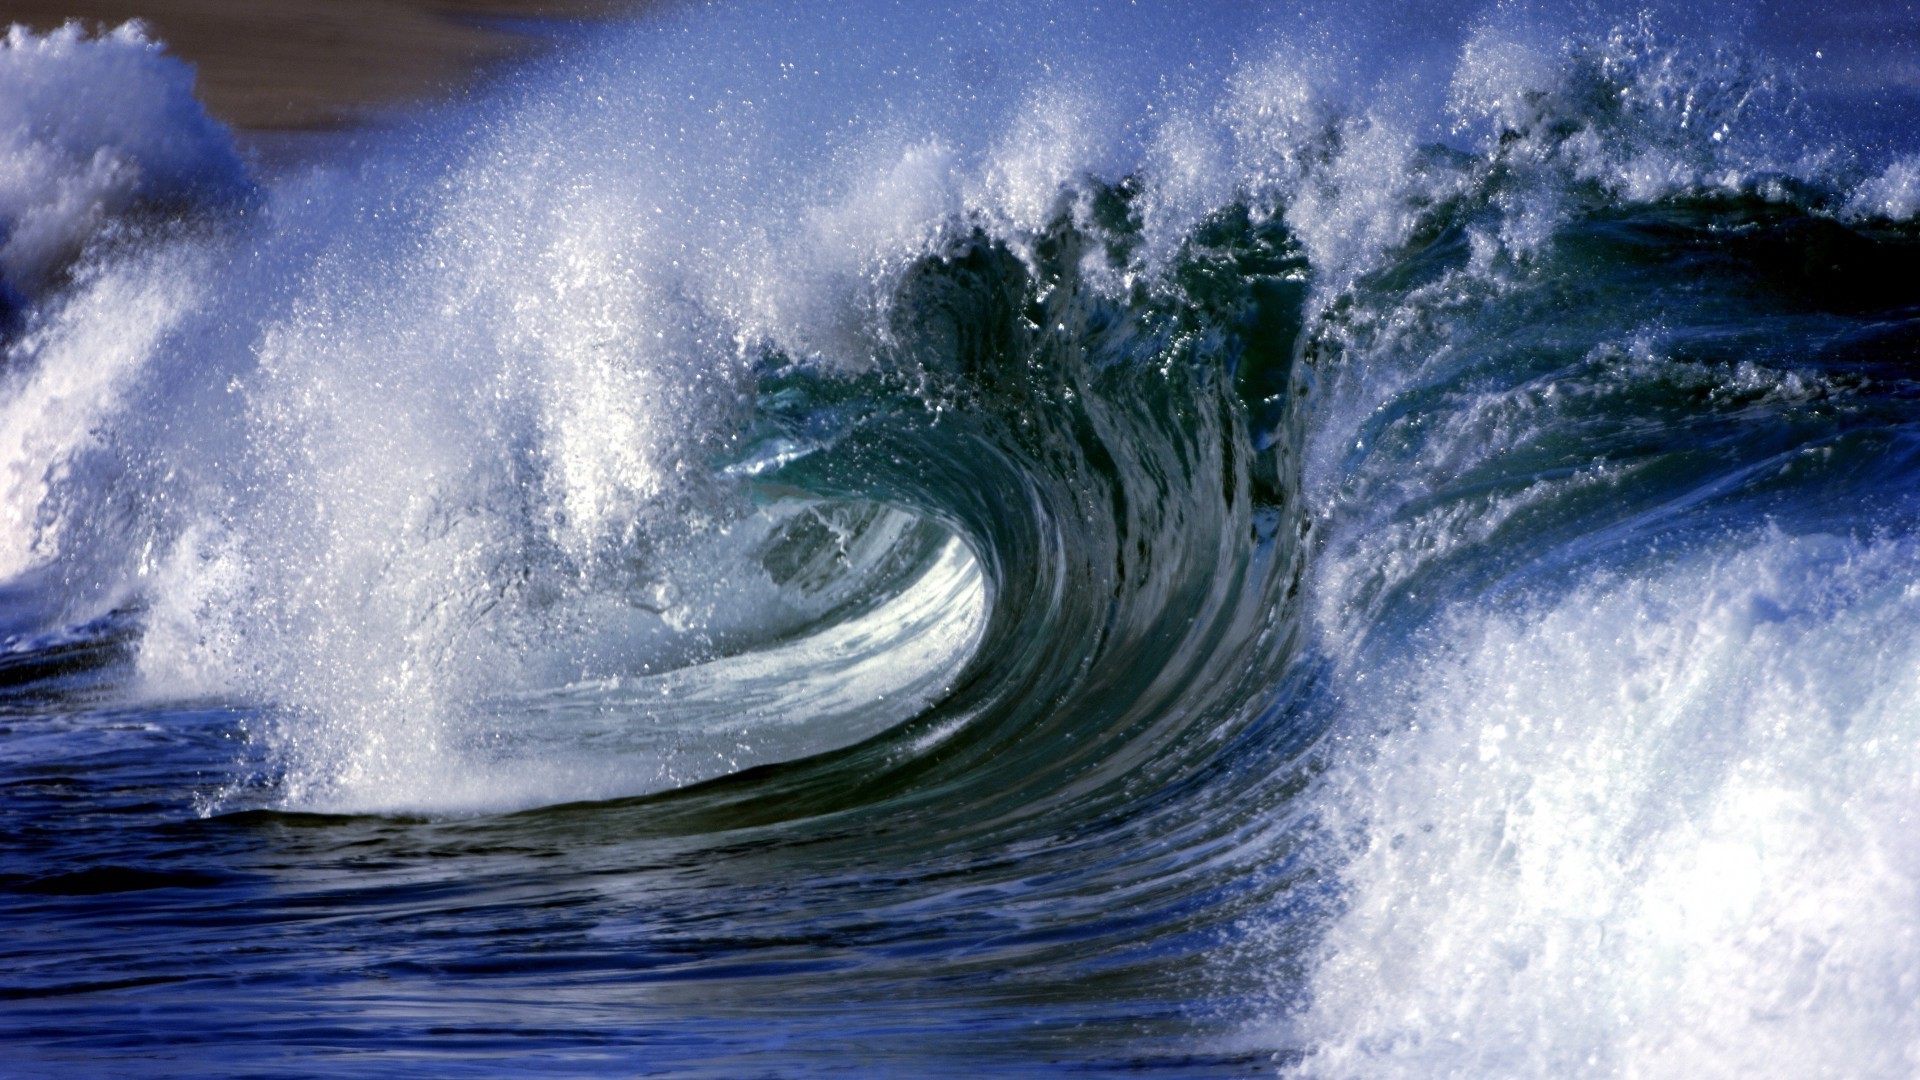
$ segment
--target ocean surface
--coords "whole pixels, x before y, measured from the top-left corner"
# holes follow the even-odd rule
[[[191,71],[141,28],[9,35],[0,51],[0,1071],[10,1076],[680,1076],[1913,1077],[1920,1055],[1920,20],[1908,4],[1579,8],[1529,4],[788,3],[661,4],[632,21],[580,30],[456,104],[386,116],[316,164],[265,168],[194,101]]]

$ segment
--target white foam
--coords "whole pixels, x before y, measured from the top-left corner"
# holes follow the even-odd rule
[[[114,543],[111,526],[97,518],[112,504],[133,496],[96,471],[92,456],[103,448],[110,420],[126,403],[155,351],[197,302],[204,301],[214,269],[202,252],[170,246],[123,263],[112,273],[89,274],[56,319],[17,344],[14,352],[34,359],[9,371],[0,398],[0,576],[12,578],[106,533],[106,543]],[[77,581],[74,594],[98,593]]]
[[[1345,729],[1322,809],[1355,850],[1344,870],[1347,906],[1322,943],[1297,1037],[1315,1050],[1299,1071],[1312,1076],[1905,1076],[1920,1064],[1920,1016],[1912,1009],[1920,944],[1909,917],[1920,897],[1920,848],[1906,819],[1919,794],[1920,594],[1912,544],[1769,533],[1638,578],[1599,578],[1543,610],[1499,611],[1462,606],[1403,661],[1348,671],[1341,693],[1357,715],[1379,719]]]
[[[949,537],[918,575],[883,604],[794,640],[655,674],[607,678],[513,694],[477,705],[461,724],[411,731],[387,717],[377,730],[354,728],[340,744],[315,745],[312,727],[299,725],[288,754],[303,765],[289,772],[283,797],[292,805],[333,812],[498,813],[554,803],[642,795],[750,768],[848,746],[913,718],[948,689],[978,645],[988,610],[987,587],[977,561],[959,540]],[[950,725],[913,750],[920,753],[953,731]]]
[[[0,43],[0,282],[24,291],[38,290],[112,219],[140,203],[229,197],[246,187],[244,174],[226,130],[208,118],[193,96],[193,71],[149,38],[141,24],[133,21],[93,38],[72,22],[41,36],[15,24]]]
[[[1855,220],[1885,219],[1895,221],[1910,221],[1920,214],[1920,154],[1902,156],[1890,163],[1884,171],[1860,184],[1851,195],[1845,207],[1846,216]]]

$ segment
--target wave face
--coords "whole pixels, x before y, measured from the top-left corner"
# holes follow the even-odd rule
[[[1920,153],[1905,15],[1863,10],[1820,26],[1637,11],[1566,18],[1524,7],[1274,11],[1035,3],[988,14],[875,4],[673,8],[583,34],[466,103],[385,124],[337,161],[268,177],[190,99],[191,73],[141,31],[12,33],[0,53],[0,331],[0,669],[8,1033],[36,1069],[473,1071],[967,1074],[1047,1068],[1309,1076],[1908,1075],[1915,1071],[1920,717],[1920,383]]]

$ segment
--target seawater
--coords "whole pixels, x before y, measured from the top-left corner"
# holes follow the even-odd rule
[[[1587,10],[1518,4],[1287,8],[1031,2],[986,11],[862,5],[673,5],[580,34],[459,103],[384,120],[327,161],[265,171],[192,98],[192,73],[141,27],[9,34],[0,52],[0,991],[15,1073],[953,1075],[1055,1072],[1302,1076],[1910,1076],[1920,1065],[1920,771],[1920,426],[1920,96],[1907,11]]]

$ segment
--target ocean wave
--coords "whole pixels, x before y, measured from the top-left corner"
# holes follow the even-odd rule
[[[957,19],[884,10],[663,11],[502,79],[489,95],[376,129],[352,156],[269,181],[238,179],[225,135],[179,97],[184,71],[136,30],[9,37],[0,80],[92,80],[104,105],[71,104],[45,178],[0,205],[11,236],[103,159],[159,181],[95,189],[16,289],[0,404],[0,572],[8,584],[0,703],[62,747],[107,740],[106,774],[150,767],[120,746],[190,732],[160,765],[196,860],[252,867],[333,915],[419,911],[450,934],[482,893],[578,892],[598,939],[539,986],[565,996],[639,984],[743,1063],[761,1046],[688,972],[829,1049],[810,1009],[872,1015],[895,998],[939,1039],[881,1033],[887,1059],[955,1069],[983,1030],[1008,1035],[1002,1065],[1066,1056],[1212,1072],[1267,1066],[1308,1075],[1762,1071],[1828,1039],[1857,1048],[1859,1075],[1907,1065],[1905,772],[1912,546],[1916,315],[1912,148],[1862,146],[1790,61],[1651,17],[1457,16],[1419,32],[1329,14],[1308,31],[1260,14],[1036,6]],[[171,888],[151,876],[63,877],[82,828],[19,872],[33,896]],[[618,975],[634,941],[675,941],[699,925],[675,979]],[[343,880],[334,842],[385,853],[393,892]],[[92,122],[152,84],[166,89],[131,141]],[[449,957],[369,924],[356,948]],[[233,903],[283,910],[240,882]]]

